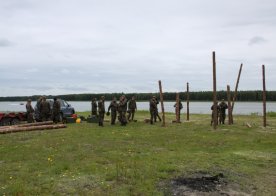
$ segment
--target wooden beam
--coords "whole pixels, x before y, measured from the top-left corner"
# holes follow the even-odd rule
[[[243,64],[241,64],[240,67],[237,79],[235,89],[234,95],[232,103],[232,113],[233,111],[235,102],[237,98],[237,94],[238,88],[239,83],[242,70]]]
[[[160,98],[161,105],[162,117],[162,126],[165,127],[166,125],[165,120],[165,116],[164,103],[163,96],[162,85],[161,80],[159,80],[159,84]]]
[[[216,129],[217,127],[218,122],[217,115],[217,99],[216,84],[216,65],[215,52],[213,52],[213,107],[214,105],[213,110],[213,128]]]
[[[189,121],[189,83],[187,83],[187,98],[186,96],[187,102],[187,121]]]
[[[180,113],[179,109],[180,105],[179,107],[179,93],[176,93],[176,104],[175,108],[176,118],[176,122],[179,123],[180,123],[180,116],[179,111]]]
[[[266,120],[266,88],[265,73],[265,65],[262,65],[262,69],[263,83],[263,94],[262,92],[263,98],[263,126],[266,127],[266,123],[267,125]]]
[[[232,112],[231,99],[230,87],[231,86],[227,85],[227,93],[228,107],[228,123],[229,125],[233,124]]]

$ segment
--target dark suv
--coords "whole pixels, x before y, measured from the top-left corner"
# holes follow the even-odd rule
[[[61,120],[66,118],[67,117],[71,117],[75,112],[75,111],[74,107],[73,107],[64,100],[60,99],[57,100],[60,102],[61,109],[60,110],[60,116]],[[41,121],[39,113],[41,112],[38,111],[37,104],[34,109],[35,111],[35,120],[37,121]],[[47,99],[46,101],[50,103],[51,110],[52,110],[54,101],[53,99]]]

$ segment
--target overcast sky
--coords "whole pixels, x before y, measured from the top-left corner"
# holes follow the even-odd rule
[[[49,0],[45,1],[33,0],[0,0],[0,96],[53,95],[77,93],[132,92],[158,92],[158,80],[162,80],[164,91],[185,91],[186,82],[190,82],[190,91],[212,90],[212,51],[216,51],[218,90],[225,90],[228,83],[233,90],[240,64],[244,64],[240,85],[240,90],[249,90],[262,89],[262,74],[261,65],[266,64],[267,90],[276,90],[276,0],[270,0],[154,0]]]

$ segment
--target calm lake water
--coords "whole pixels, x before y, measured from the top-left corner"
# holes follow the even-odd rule
[[[235,102],[234,114],[248,114],[255,113],[262,114],[262,102]],[[210,108],[212,104],[212,102],[190,102],[190,113],[201,114],[210,114],[211,112]],[[9,111],[13,111],[17,112],[21,111],[25,111],[25,103],[21,102],[0,102],[0,111],[4,112]],[[91,102],[87,101],[71,101],[67,102],[72,105],[75,109],[77,112],[90,111],[91,109]],[[138,111],[139,110],[149,110],[149,102],[137,102]],[[167,112],[174,112],[174,102],[165,102],[164,104],[166,113]],[[267,112],[271,111],[276,112],[276,102],[267,102]],[[186,102],[183,102],[183,107],[184,107],[181,111],[181,113],[186,113]],[[108,108],[110,101],[106,101],[106,109]],[[159,105],[159,111],[161,111],[160,104]],[[35,102],[33,102],[32,105],[35,106]]]

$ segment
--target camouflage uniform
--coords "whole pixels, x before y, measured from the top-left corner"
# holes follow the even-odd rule
[[[224,101],[223,99],[222,101],[219,105],[220,110],[219,111],[219,124],[225,124],[225,119],[226,115],[225,111],[226,113],[226,109],[228,109],[228,106]]]
[[[33,117],[34,113],[34,110],[31,104],[31,100],[29,99],[26,105],[26,110],[27,122],[29,123],[33,123],[34,121],[34,115]]]
[[[41,102],[40,105],[40,110],[41,120],[44,121],[48,121],[51,115],[51,112],[50,103],[46,101],[46,98],[44,97]]]
[[[100,100],[98,102],[98,106],[99,120],[99,126],[103,126],[105,111],[105,106],[104,99],[105,99],[103,95]]]
[[[92,113],[91,112],[92,116],[97,116],[98,115],[97,112],[97,108],[98,106],[97,105],[96,98],[93,98],[92,103],[91,101],[92,111],[91,109]]]
[[[114,125],[116,120],[117,114],[118,105],[116,99],[117,98],[113,98],[113,99],[110,104],[108,108],[108,113],[111,109],[111,125]]]
[[[179,109],[178,113],[179,117],[178,118],[180,119],[181,110],[183,107],[182,103],[179,99],[179,106],[178,111]],[[175,109],[175,113],[177,114],[177,104],[175,103],[174,105]]]
[[[52,113],[53,117],[52,115],[53,121],[54,123],[58,123],[60,120],[60,114],[61,116],[60,111],[60,102],[55,98],[54,97],[53,110],[53,115]]]
[[[159,102],[156,98],[156,110],[154,116],[154,120],[156,123],[156,118],[157,118],[160,120],[158,121],[162,121],[160,115],[159,117],[158,106]]]
[[[153,124],[153,120],[155,120],[156,123],[156,114],[158,113],[157,106],[157,102],[155,96],[153,96],[152,99],[151,98],[149,103],[150,109],[150,113],[151,117],[150,119],[150,123]]]
[[[126,115],[127,109],[127,100],[125,96],[124,95],[120,97],[120,100],[118,106],[119,117],[119,121],[120,121],[122,126],[125,126],[127,123]]]
[[[212,105],[211,108],[212,112],[211,121],[211,126],[214,122],[213,123],[214,117],[214,105]],[[218,118],[220,110],[220,109],[219,105],[215,106],[217,107],[217,114],[216,119],[217,117],[217,121],[218,123]]]
[[[135,97],[131,97],[133,98],[128,102],[128,121],[130,121],[130,116],[131,118],[132,122],[133,121],[135,113],[135,112],[137,109],[137,107]]]
[[[43,97],[40,97],[37,101],[36,105],[37,107],[37,112],[38,110],[37,115],[37,119],[36,120],[40,121],[42,119],[40,111],[40,105],[42,101]]]

